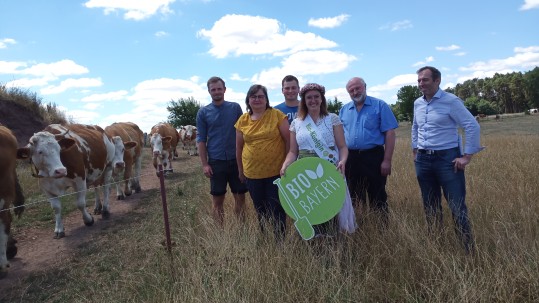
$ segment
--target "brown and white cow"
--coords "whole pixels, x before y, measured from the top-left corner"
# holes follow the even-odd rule
[[[186,148],[188,155],[198,155],[196,141],[196,132],[197,130],[195,126],[191,125],[187,125],[185,126],[181,126],[179,130],[179,136],[185,150]]]
[[[114,158],[115,154],[115,147],[102,128],[98,126],[78,124],[61,125],[53,124],[46,127],[43,131],[36,133],[31,137],[27,146],[23,148],[19,148],[17,156],[21,159],[29,159],[37,172],[34,176],[39,177],[39,184],[42,190],[48,197],[55,214],[55,238],[61,238],[65,236],[65,232],[61,214],[61,204],[59,198],[70,186],[74,189],[77,198],[76,204],[81,213],[85,225],[90,226],[94,224],[94,219],[86,209],[86,191],[90,186],[94,186],[95,194],[95,204],[94,213],[101,213],[103,218],[108,218],[110,214],[109,209],[109,198],[112,169],[116,162],[123,162],[123,159]],[[101,204],[97,186],[103,184],[103,204]]]
[[[9,129],[4,126],[0,125],[0,279],[7,275],[7,269],[9,265],[8,260],[14,258],[17,252],[16,241],[11,235],[10,232],[12,217],[10,208],[15,205],[14,213],[20,217],[24,209],[24,198],[16,173],[16,161],[18,144],[16,138]]]
[[[113,142],[116,147],[116,152],[120,147],[122,142],[124,147],[123,154],[123,160],[125,164],[123,177],[125,181],[125,185],[123,191],[118,183],[117,185],[117,200],[123,200],[127,196],[131,195],[133,190],[137,193],[141,192],[140,181],[140,177],[142,162],[142,148],[144,144],[144,134],[136,124],[129,122],[118,122],[106,127],[105,131],[108,135],[113,137]],[[133,165],[134,167],[134,174],[133,171]]]
[[[152,127],[150,134],[150,141],[152,152],[152,162],[156,170],[157,174],[159,177],[158,164],[162,164],[165,173],[169,171],[173,172],[172,162],[174,155],[174,150],[178,143],[179,136],[177,132],[173,126],[167,123],[159,123]]]

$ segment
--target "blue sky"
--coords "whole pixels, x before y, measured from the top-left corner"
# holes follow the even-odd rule
[[[280,89],[282,78],[288,74],[296,75],[302,84],[316,82],[326,86],[326,97],[348,102],[349,98],[344,88],[350,77],[361,76],[367,81],[367,94],[381,98],[391,104],[395,103],[397,90],[404,85],[415,85],[417,78],[415,71],[426,63],[442,70],[442,87],[453,86],[468,79],[490,77],[497,72],[528,71],[539,65],[539,0],[376,1],[344,0],[323,1],[193,0],[58,0],[52,1],[32,0],[0,1],[0,84],[34,91],[46,102],[54,102],[77,122],[107,126],[114,122],[132,121],[148,132],[152,125],[168,119],[167,104],[172,100],[193,97],[204,105],[210,102],[206,87],[207,78],[215,75],[224,78],[227,86],[226,99],[244,105],[245,94],[252,83],[268,86],[271,104],[275,105],[283,101]]]

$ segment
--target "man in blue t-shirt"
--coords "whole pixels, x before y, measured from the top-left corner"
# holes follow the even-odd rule
[[[285,101],[275,106],[274,108],[278,109],[287,115],[288,121],[290,125],[295,118],[297,114],[299,103],[298,97],[299,91],[299,81],[294,75],[288,75],[283,78],[282,83],[282,91]]]
[[[211,77],[207,83],[208,91],[212,99],[211,103],[201,108],[197,114],[197,145],[203,169],[204,176],[210,178],[212,201],[213,205],[212,214],[215,220],[222,226],[224,222],[224,202],[228,184],[234,197],[235,203],[234,211],[240,220],[244,220],[244,214],[245,194],[247,191],[246,185],[240,181],[236,160],[236,131],[234,126],[237,120],[243,113],[239,104],[234,102],[224,101],[224,95],[226,88],[225,83],[220,77]]]
[[[395,130],[398,126],[397,120],[388,104],[381,100],[367,95],[366,90],[366,84],[362,78],[354,77],[347,82],[346,89],[352,100],[341,108],[339,116],[343,124],[347,146],[349,150],[349,154],[346,164],[346,176],[348,185],[354,204],[358,205],[360,201],[365,205],[368,197],[370,209],[380,213],[382,225],[386,225],[388,220],[388,208],[386,186],[387,176],[391,174],[392,159],[396,138]]]

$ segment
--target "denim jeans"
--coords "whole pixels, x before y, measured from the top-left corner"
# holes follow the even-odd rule
[[[286,227],[286,214],[279,201],[278,189],[277,185],[273,184],[273,181],[280,177],[278,175],[273,177],[258,179],[251,179],[247,178],[246,183],[248,189],[256,211],[261,230],[264,231],[265,222],[270,222],[273,226],[276,239],[284,239]]]
[[[453,160],[461,156],[459,148],[453,148],[429,154],[418,152],[415,162],[416,175],[421,191],[424,209],[429,230],[432,232],[433,227],[441,228],[443,221],[441,201],[442,190],[445,198],[452,213],[456,234],[464,246],[466,252],[470,252],[473,248],[473,244],[472,233],[465,200],[466,192],[465,175],[463,170],[454,171],[454,165]]]

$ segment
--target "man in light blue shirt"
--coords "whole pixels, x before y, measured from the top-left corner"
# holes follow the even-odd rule
[[[388,208],[386,187],[387,177],[391,173],[392,159],[396,139],[395,130],[399,125],[390,107],[384,101],[367,95],[365,82],[362,78],[354,77],[348,81],[346,88],[352,100],[341,108],[339,116],[343,124],[346,143],[349,150],[349,154],[345,169],[348,186],[355,205],[358,205],[360,201],[366,204],[368,196],[369,207],[373,210],[380,213],[383,225],[387,225],[388,215]]]
[[[285,101],[279,104],[274,107],[282,112],[287,115],[287,118],[290,125],[295,118],[296,118],[299,104],[298,96],[299,92],[299,81],[294,75],[288,75],[283,78],[282,83],[282,91]]]
[[[412,138],[412,146],[415,162],[416,174],[421,191],[429,232],[436,228],[440,230],[443,223],[441,200],[442,191],[452,213],[459,239],[462,243],[467,253],[473,253],[474,247],[472,233],[465,201],[466,191],[464,169],[470,162],[473,154],[480,152],[483,148],[480,144],[480,127],[476,120],[464,105],[463,101],[456,96],[440,89],[441,75],[440,71],[434,67],[426,66],[418,70],[418,86],[423,95],[414,101],[414,115],[411,134]],[[459,127],[463,128],[465,133],[465,144],[464,149],[458,131]]]
[[[207,83],[208,91],[212,99],[211,103],[201,108],[197,114],[197,145],[203,169],[204,175],[210,179],[212,200],[213,206],[212,214],[215,220],[222,226],[224,222],[224,203],[227,185],[229,185],[235,201],[235,205],[234,210],[239,219],[243,221],[244,215],[245,194],[247,191],[246,185],[240,181],[236,160],[236,131],[234,126],[237,120],[243,113],[239,104],[234,102],[229,102],[224,100],[224,94],[226,90],[225,82],[220,77],[211,77]]]

